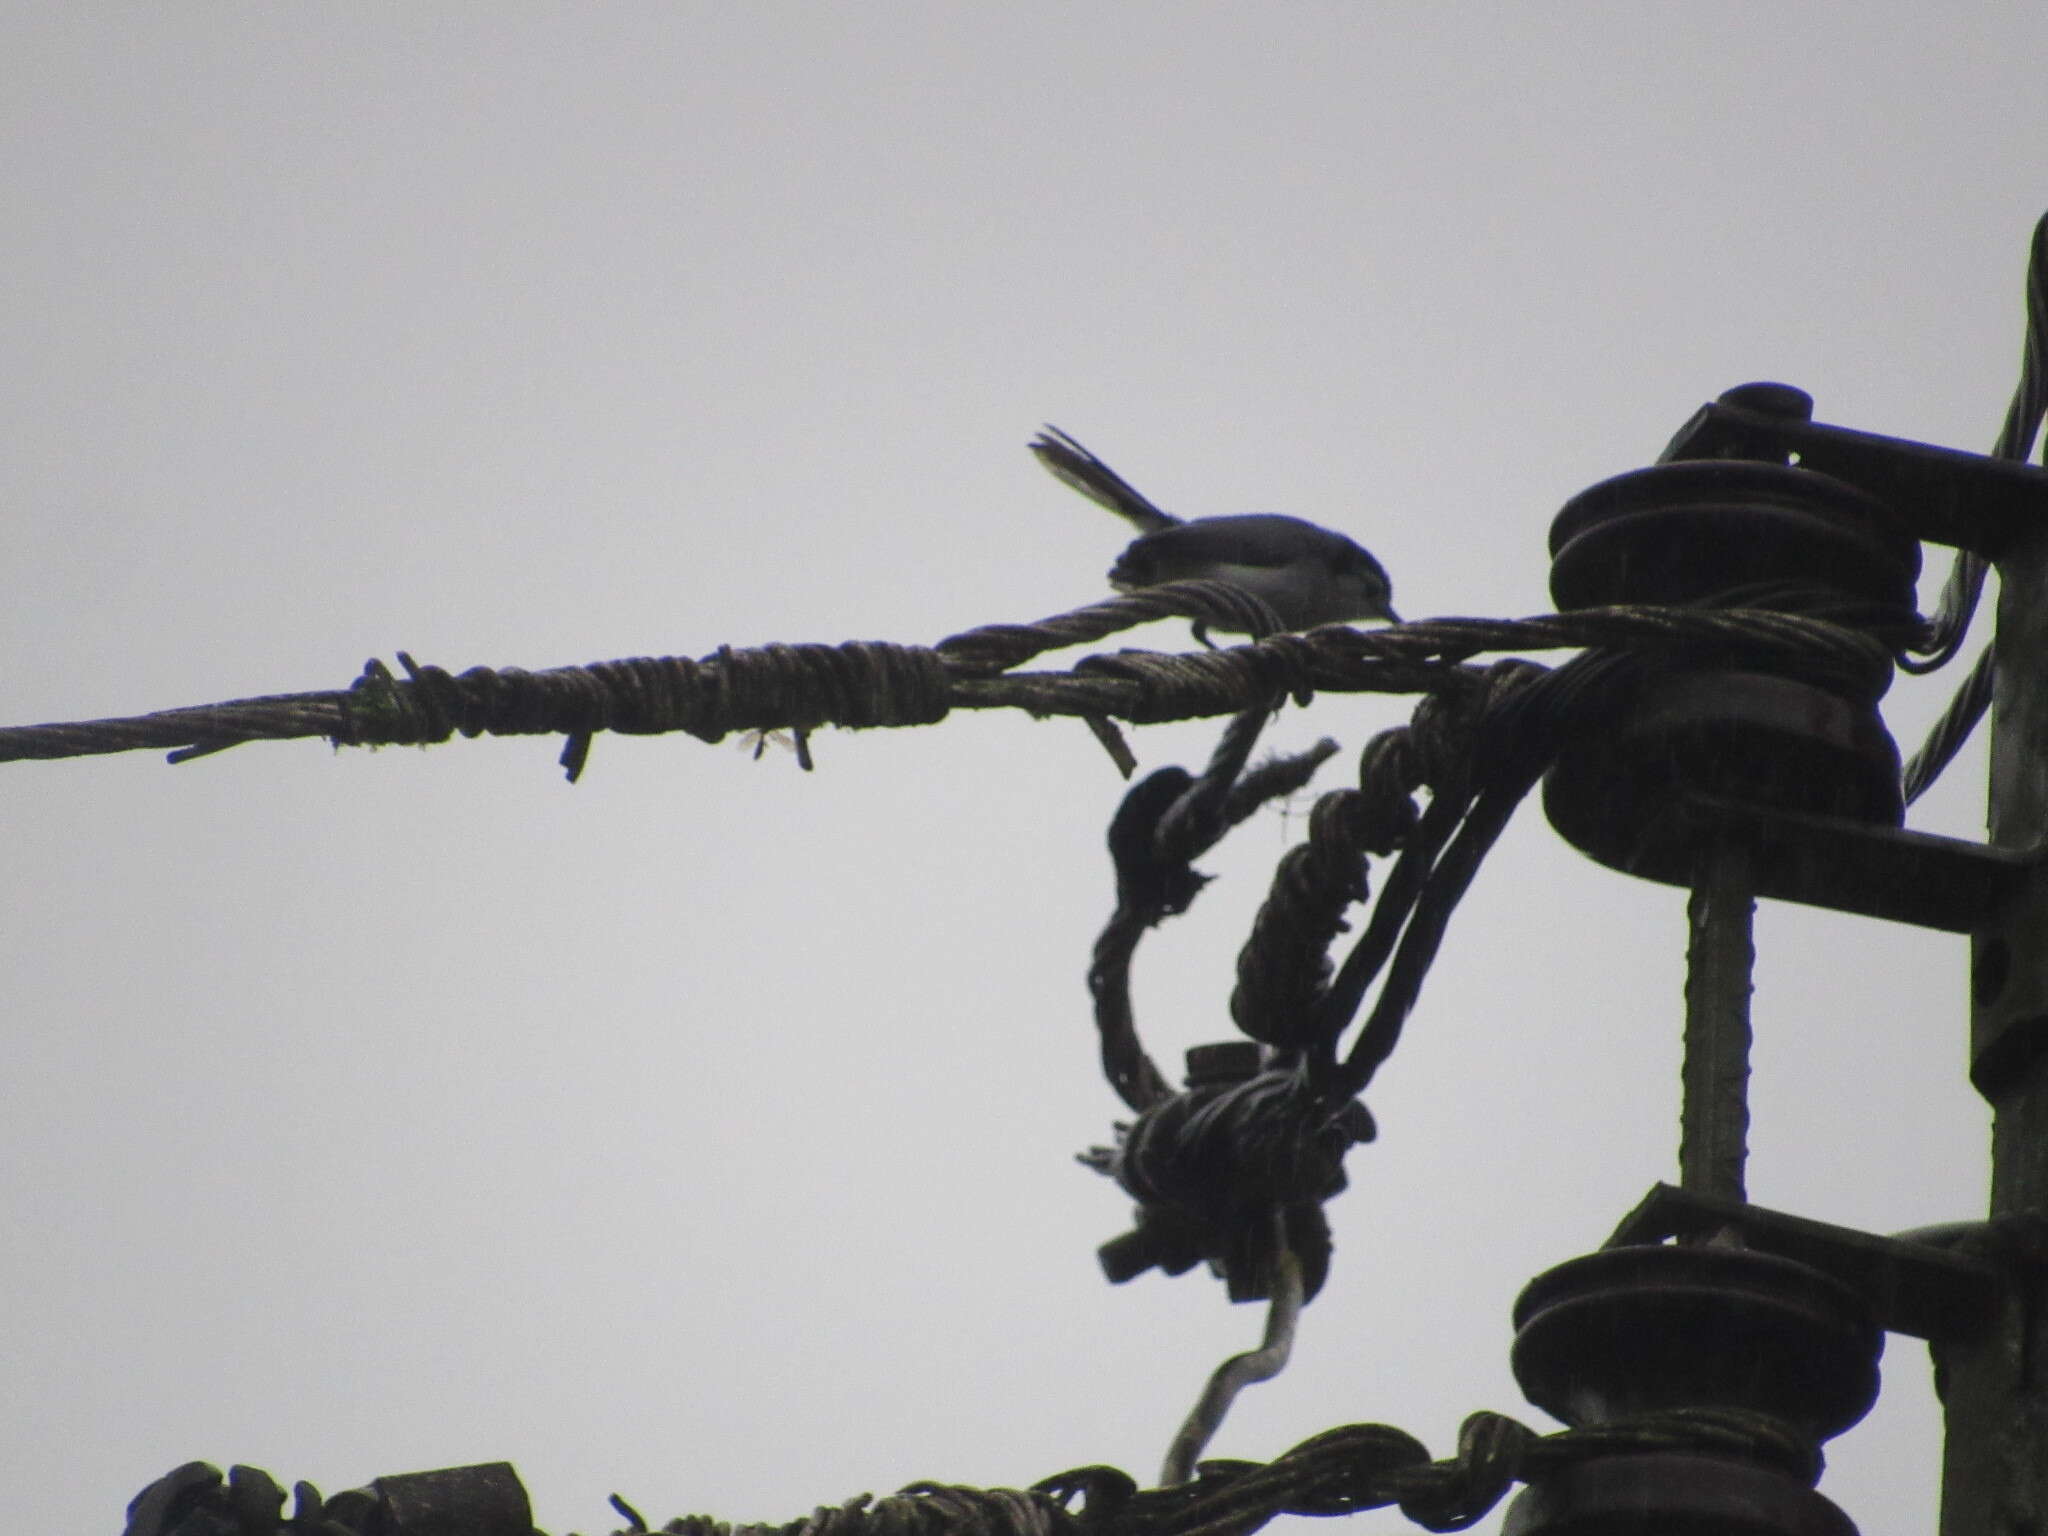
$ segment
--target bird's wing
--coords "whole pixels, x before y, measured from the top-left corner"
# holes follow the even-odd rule
[[[1322,546],[1349,544],[1344,537],[1284,514],[1254,513],[1204,518],[1176,524],[1138,541],[1129,552],[1163,566],[1197,568],[1211,564],[1284,569],[1322,551]]]
[[[1134,524],[1141,532],[1150,534],[1180,525],[1181,520],[1157,507],[1096,456],[1059,428],[1049,425],[1028,445],[1047,470],[1067,486]]]

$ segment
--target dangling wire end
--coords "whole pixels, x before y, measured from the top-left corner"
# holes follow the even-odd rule
[[[1305,1295],[1301,1264],[1287,1244],[1284,1217],[1276,1207],[1272,1215],[1273,1281],[1263,1341],[1258,1349],[1230,1357],[1217,1368],[1169,1448],[1160,1477],[1161,1487],[1180,1485],[1192,1480],[1199,1456],[1220,1427],[1239,1393],[1246,1387],[1276,1377],[1288,1364]]]

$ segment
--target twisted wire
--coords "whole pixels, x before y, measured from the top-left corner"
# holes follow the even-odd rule
[[[1206,626],[1263,636],[1284,628],[1278,616],[1258,595],[1234,584],[1208,580],[1184,580],[1124,593],[1032,624],[1002,624],[979,627],[941,640],[934,648],[960,672],[991,674],[1007,671],[1047,651],[1087,643],[1158,618],[1183,616]]]
[[[1282,1048],[1308,1046],[1316,1038],[1315,1013],[1327,988],[1330,971],[1329,946],[1345,928],[1344,910],[1369,896],[1367,853],[1389,854],[1408,841],[1420,816],[1410,796],[1422,783],[1411,727],[1400,727],[1376,735],[1361,753],[1358,787],[1332,791],[1318,798],[1309,816],[1307,838],[1284,854],[1237,961],[1237,979],[1229,1005],[1234,1022],[1249,1037]]]
[[[2026,280],[2026,328],[2020,377],[1992,453],[1994,457],[2017,461],[2028,460],[2048,407],[2048,214],[2034,229]],[[1903,773],[1904,799],[1910,805],[1926,792],[1962,748],[1992,703],[1995,679],[1994,652],[1987,645],[1918,750],[1907,761]],[[1989,565],[1982,556],[1963,550],[1956,557],[1940,597],[1924,658],[1901,657],[1900,666],[1908,672],[1925,673],[1948,663],[1960,650],[1981,595]]]
[[[1220,1426],[1238,1394],[1248,1386],[1272,1379],[1284,1370],[1290,1358],[1301,1311],[1307,1300],[1302,1266],[1287,1240],[1285,1216],[1277,1209],[1271,1214],[1271,1298],[1261,1343],[1257,1348],[1231,1356],[1218,1366],[1169,1447],[1159,1481],[1165,1487],[1189,1481],[1200,1454]]]
[[[1388,971],[1372,1010],[1341,1066],[1321,1073],[1323,1091],[1331,1102],[1346,1102],[1362,1091],[1395,1047],[1456,908],[1488,851],[1554,754],[1555,744],[1571,726],[1572,704],[1582,697],[1580,675],[1611,660],[1593,651],[1552,672],[1523,661],[1502,661],[1490,670],[1487,692],[1471,726],[1462,768],[1439,772],[1448,790],[1432,803],[1416,848],[1416,869],[1395,892],[1390,915],[1375,910],[1372,923],[1322,1004],[1317,1023],[1323,1039],[1315,1061],[1328,1063],[1375,973],[1385,964]]]
[[[1343,1163],[1351,1144],[1372,1139],[1375,1127],[1362,1105],[1333,1116],[1295,1067],[1278,1066],[1240,1081],[1202,1084],[1150,1104],[1131,1125],[1120,1126],[1115,1149],[1093,1148],[1081,1161],[1114,1179],[1139,1202],[1139,1227],[1149,1240],[1148,1262],[1177,1273],[1204,1258],[1222,1275],[1232,1301],[1262,1300],[1274,1295],[1276,1264],[1283,1254],[1291,1256],[1305,1300],[1313,1298],[1327,1278],[1331,1253],[1329,1227],[1320,1205],[1347,1187]]]
[[[1901,773],[1904,804],[1912,805],[1931,787],[1968,741],[1992,702],[1996,682],[1995,648],[1985,646],[1920,747],[1907,760]]]
[[[644,657],[535,671],[479,667],[456,673],[400,655],[403,678],[373,660],[349,689],[256,697],[122,718],[0,728],[0,761],[61,758],[151,748],[172,750],[179,762],[257,740],[324,738],[339,746],[428,745],[462,736],[556,734],[569,737],[572,777],[594,732],[684,733],[712,742],[734,731],[927,726],[954,709],[1019,708],[1035,715],[1109,716],[1141,724],[1231,714],[1322,691],[1432,693],[1464,686],[1456,664],[1485,651],[1595,647],[1702,655],[1737,663],[1815,668],[1844,679],[1845,691],[1881,691],[1891,656],[1886,639],[1819,617],[1764,611],[1619,607],[1515,620],[1440,619],[1370,631],[1333,627],[1189,655],[1132,651],[1092,656],[1065,672],[990,672],[987,650],[868,642],[719,649],[701,658]],[[1215,612],[1202,583],[1183,583],[1076,611],[1100,626],[1112,609],[1125,627],[1157,615],[1159,604]],[[1024,629],[1049,644],[1065,644],[1062,616]]]
[[[1166,918],[1185,911],[1207,880],[1191,863],[1269,800],[1297,790],[1336,749],[1335,742],[1321,740],[1306,752],[1277,757],[1255,769],[1245,767],[1269,714],[1263,709],[1241,711],[1225,731],[1199,779],[1176,767],[1160,769],[1128,791],[1111,823],[1108,841],[1116,876],[1117,905],[1096,942],[1087,979],[1093,1001],[1105,1077],[1127,1105],[1141,1113],[1172,1095],[1172,1088],[1140,1044],[1130,1000],[1129,969],[1141,936]]]
[[[1330,1517],[1393,1506],[1414,1523],[1435,1531],[1462,1530],[1485,1516],[1516,1483],[1533,1481],[1573,1465],[1612,1456],[1656,1452],[1693,1452],[1755,1460],[1811,1485],[1819,1477],[1820,1453],[1810,1439],[1774,1418],[1736,1410],[1688,1409],[1542,1435],[1506,1416],[1484,1411],[1469,1416],[1460,1427],[1456,1455],[1433,1462],[1421,1442],[1392,1425],[1355,1424],[1319,1433],[1269,1463],[1211,1461],[1200,1464],[1196,1481],[1181,1488],[1137,1491],[1114,1468],[1082,1468],[1035,1486],[1056,1496],[1088,1498],[1083,1521],[1094,1536],[1247,1536],[1281,1514]]]
[[[1512,1487],[1600,1458],[1660,1452],[1700,1454],[1756,1462],[1811,1486],[1821,1473],[1820,1451],[1810,1437],[1769,1416],[1733,1409],[1684,1409],[1542,1434],[1502,1414],[1482,1410],[1465,1418],[1452,1457],[1432,1461],[1423,1442],[1393,1425],[1347,1424],[1314,1435],[1271,1461],[1201,1461],[1192,1482],[1143,1490],[1120,1469],[1100,1464],[1075,1468],[1020,1490],[917,1482],[879,1500],[866,1493],[785,1522],[738,1523],[700,1514],[677,1517],[660,1528],[671,1536],[1249,1536],[1279,1515],[1342,1516],[1390,1506],[1434,1532],[1462,1529],[1484,1517]],[[234,1531],[239,1536],[354,1536],[389,1528],[390,1518],[375,1491],[356,1490],[326,1498],[301,1481],[289,1516],[280,1485],[259,1469],[237,1465],[227,1478],[206,1462],[191,1462],[167,1474],[131,1499],[126,1536],[168,1536],[190,1530]],[[497,1509],[470,1508],[453,1489],[439,1515],[454,1528],[516,1536]],[[612,1505],[629,1522],[620,1536],[643,1536],[650,1528],[632,1505],[615,1496]],[[525,1499],[509,1466],[500,1478]]]
[[[2017,461],[2028,460],[2044,414],[2048,409],[2048,214],[2034,228],[2025,282],[2025,325],[2020,376],[1992,452],[1993,457]],[[1902,657],[1901,669],[1914,673],[1931,672],[1953,659],[1965,638],[1984,585],[1990,562],[1977,553],[1958,552],[1939,598],[1922,658]]]
[[[1778,1420],[1738,1410],[1692,1409],[1646,1415],[1623,1422],[1542,1434],[1506,1415],[1481,1410],[1464,1419],[1453,1456],[1433,1461],[1424,1443],[1393,1425],[1368,1423],[1340,1426],[1311,1437],[1270,1462],[1211,1460],[1199,1464],[1192,1482],[1141,1490],[1127,1474],[1108,1466],[1081,1467],[1046,1479],[1027,1490],[980,1490],[918,1483],[887,1500],[858,1499],[782,1525],[733,1525],[696,1515],[662,1527],[676,1536],[938,1536],[934,1520],[946,1516],[959,1536],[1249,1536],[1279,1516],[1338,1517],[1389,1507],[1431,1532],[1462,1530],[1480,1521],[1515,1487],[1590,1461],[1637,1454],[1692,1453],[1752,1461],[1812,1486],[1820,1474],[1820,1453],[1810,1439]]]

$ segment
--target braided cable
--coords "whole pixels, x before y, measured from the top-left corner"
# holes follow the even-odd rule
[[[2026,282],[2026,326],[2020,377],[1992,453],[1994,457],[2017,461],[2029,460],[2048,405],[2048,215],[2044,215],[2034,229]],[[1991,704],[1995,680],[1994,652],[1987,645],[1919,749],[1909,759],[1903,771],[1903,796],[1908,805],[1919,799],[1960,752]],[[1981,556],[1964,550],[1957,555],[1931,623],[1927,654],[1922,658],[1900,657],[1901,668],[1912,673],[1929,672],[1953,659],[1961,647],[1982,592],[1990,564]]]
[[[2025,282],[2025,329],[2020,376],[1992,452],[1993,457],[2016,461],[2028,460],[2048,402],[2048,214],[2034,228]],[[1977,553],[1958,552],[1938,601],[1921,658],[1901,657],[1901,668],[1914,674],[1933,671],[1954,658],[1965,638],[1984,585],[1990,562]]]
[[[730,732],[929,725],[956,709],[1021,709],[1038,716],[1112,717],[1140,724],[1232,714],[1330,692],[1438,693],[1470,686],[1458,664],[1487,651],[1597,647],[1674,654],[1827,675],[1851,696],[1877,697],[1889,677],[1892,647],[1885,637],[1822,617],[1748,609],[1703,610],[1621,606],[1515,620],[1440,619],[1363,631],[1337,625],[1189,655],[1134,651],[1087,657],[1065,672],[991,672],[985,651],[871,642],[718,649],[702,658],[642,657],[542,670],[476,667],[457,673],[398,654],[404,677],[373,660],[349,689],[254,697],[133,717],[0,728],[0,762],[164,748],[180,762],[257,740],[325,738],[337,746],[432,745],[454,737],[564,734],[572,779],[595,732],[653,734],[680,731],[714,743]],[[1099,623],[1114,608],[1125,626],[1157,616],[1159,603],[1215,611],[1200,582],[1076,610]],[[1062,620],[1021,628],[1051,642]]]
[[[1249,1536],[1280,1515],[1339,1517],[1391,1506],[1433,1532],[1464,1529],[1485,1516],[1512,1488],[1600,1458],[1664,1452],[1707,1455],[1759,1464],[1810,1487],[1821,1473],[1820,1451],[1810,1438],[1780,1420],[1739,1409],[1682,1409],[1543,1435],[1505,1415],[1481,1410],[1464,1419],[1453,1456],[1433,1461],[1422,1441],[1393,1425],[1359,1422],[1320,1432],[1270,1462],[1211,1460],[1197,1464],[1192,1482],[1144,1489],[1117,1467],[1076,1467],[1019,1490],[916,1482],[880,1499],[866,1493],[785,1522],[731,1522],[700,1514],[675,1517],[660,1528],[668,1536]],[[130,1500],[125,1536],[173,1536],[202,1529],[246,1536],[360,1536],[393,1528],[389,1489],[408,1480],[433,1483],[440,1493],[435,1525],[493,1536],[538,1536],[518,1513],[527,1497],[511,1467],[501,1464],[389,1479],[325,1498],[308,1482],[295,1483],[289,1515],[282,1486],[260,1469],[237,1465],[225,1478],[216,1466],[196,1461],[172,1470]],[[646,1536],[650,1528],[634,1506],[615,1495],[611,1505],[628,1523],[619,1536]]]

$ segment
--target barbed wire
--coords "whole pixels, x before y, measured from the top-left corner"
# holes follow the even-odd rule
[[[921,1481],[880,1499],[864,1494],[781,1523],[735,1523],[700,1514],[677,1517],[659,1528],[667,1536],[1249,1536],[1280,1515],[1333,1517],[1391,1507],[1432,1532],[1465,1529],[1485,1516],[1514,1487],[1596,1459],[1663,1452],[1711,1455],[1766,1465],[1812,1487],[1822,1471],[1821,1452],[1810,1436],[1772,1416],[1732,1409],[1682,1409],[1546,1434],[1489,1410],[1472,1414],[1461,1424],[1455,1455],[1434,1461],[1422,1441],[1392,1425],[1361,1422],[1321,1432],[1269,1462],[1217,1459],[1201,1463],[1189,1483],[1145,1489],[1115,1467],[1096,1465],[1069,1470],[1024,1489],[970,1487]],[[261,1469],[236,1465],[226,1476],[208,1463],[192,1461],[153,1483],[131,1499],[125,1536],[400,1536],[459,1528],[482,1536],[534,1536],[524,1489],[507,1463],[375,1479],[368,1487],[324,1498],[309,1482],[296,1483],[289,1516],[283,1487]],[[645,1536],[652,1528],[631,1504],[614,1495],[613,1506],[628,1524],[614,1536]]]
[[[1460,665],[1474,655],[1511,649],[1613,648],[1684,651],[1697,657],[1800,663],[1842,677],[1847,692],[1880,692],[1890,673],[1891,638],[1817,617],[1758,609],[1605,608],[1511,620],[1443,618],[1367,631],[1337,626],[1195,653],[1125,651],[1088,656],[1066,671],[1008,671],[1042,653],[1172,615],[1221,624],[1245,622],[1245,593],[1222,582],[1181,582],[1099,602],[1031,624],[986,626],[926,647],[882,642],[722,647],[702,657],[641,657],[535,671],[477,666],[456,674],[398,653],[402,677],[374,659],[347,689],[259,696],[125,717],[0,728],[0,763],[159,749],[180,763],[254,741],[322,738],[340,746],[435,745],[460,736],[562,735],[562,761],[572,781],[581,775],[594,735],[684,733],[712,743],[737,732],[935,725],[955,709],[1001,709],[1144,724],[1227,715],[1329,692],[1436,693],[1468,686]]]

